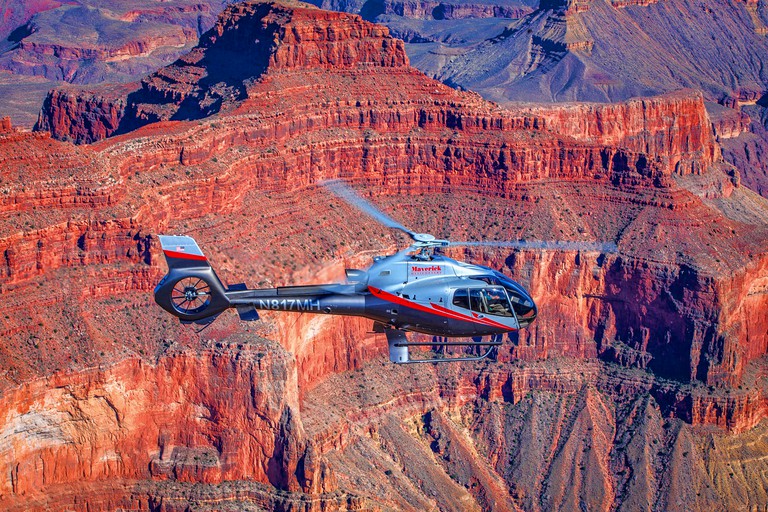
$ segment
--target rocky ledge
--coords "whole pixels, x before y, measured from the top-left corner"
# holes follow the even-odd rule
[[[753,496],[759,509],[766,471],[764,459],[738,453],[739,442],[757,447],[766,410],[764,362],[768,340],[768,270],[766,201],[740,185],[738,170],[724,163],[701,97],[691,91],[612,105],[516,106],[507,110],[429,79],[408,66],[400,42],[355,15],[324,12],[301,3],[247,3],[231,7],[192,55],[146,79],[140,89],[60,93],[61,98],[112,98],[81,119],[78,107],[50,107],[67,137],[95,143],[76,145],[39,133],[0,133],[0,254],[2,403],[0,451],[9,454],[1,498],[15,507],[108,508],[109,494],[120,507],[182,509],[193,501],[211,504],[236,499],[265,508],[340,510],[380,506],[399,508],[569,508],[581,495],[606,508],[646,503],[673,510],[678,496],[700,508],[729,508],[741,494]],[[409,227],[453,239],[612,241],[618,249],[605,252],[468,248],[454,255],[501,269],[529,288],[541,311],[533,327],[509,338],[490,364],[443,368],[401,368],[384,362],[385,345],[364,321],[269,313],[253,325],[226,314],[201,334],[181,326],[151,304],[151,290],[165,271],[155,234],[193,233],[227,284],[276,285],[340,279],[344,267],[363,268],[373,255],[392,251],[404,242],[327,193],[317,182],[341,176]],[[248,53],[248,44],[271,50],[235,78],[210,56]],[[119,127],[128,114],[147,123],[135,130],[108,132],[97,113]],[[731,478],[726,461],[742,464]]]

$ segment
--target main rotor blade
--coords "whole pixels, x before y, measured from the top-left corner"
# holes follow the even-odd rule
[[[520,240],[516,241],[480,241],[450,242],[449,246],[466,246],[470,247],[481,246],[520,249],[538,249],[568,251],[599,252],[611,253],[619,251],[616,244],[612,242],[589,242],[567,241],[535,241]]]
[[[337,179],[335,180],[326,180],[319,183],[330,190],[334,195],[365,213],[380,223],[387,227],[400,230],[408,234],[411,238],[416,239],[417,234],[385,214],[368,201],[359,195],[342,181]]]

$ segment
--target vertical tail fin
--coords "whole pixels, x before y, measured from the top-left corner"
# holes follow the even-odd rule
[[[191,237],[187,236],[177,236],[159,235],[162,249],[170,269],[183,268],[210,268],[210,264],[195,240]]]

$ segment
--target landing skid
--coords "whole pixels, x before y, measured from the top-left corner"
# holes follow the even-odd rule
[[[398,329],[386,328],[384,331],[387,337],[389,348],[389,353],[391,362],[400,364],[415,363],[463,362],[474,361],[478,361],[484,359],[490,354],[494,347],[502,345],[501,341],[477,342],[409,342],[406,335],[406,332]],[[411,358],[409,354],[409,347],[415,346],[443,347],[450,346],[467,346],[478,347],[476,346],[489,347],[482,355],[469,357],[442,357],[427,359],[420,358],[416,359]]]

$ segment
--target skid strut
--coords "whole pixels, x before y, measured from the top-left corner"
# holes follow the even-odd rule
[[[467,361],[478,361],[487,357],[495,347],[502,345],[502,341],[476,342],[408,342],[406,332],[398,329],[386,328],[385,333],[388,341],[390,358],[391,362],[400,364],[411,363],[429,363]],[[464,357],[442,357],[427,359],[414,359],[410,358],[408,346],[425,346],[436,347],[455,346],[488,347],[484,353],[478,356]]]

